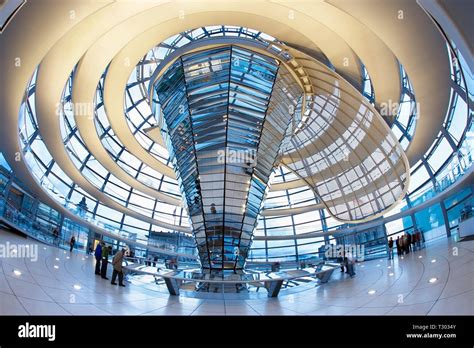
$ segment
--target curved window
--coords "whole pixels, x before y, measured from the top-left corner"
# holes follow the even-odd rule
[[[162,222],[182,227],[190,227],[186,211],[180,207],[165,203],[131,187],[112,174],[91,155],[79,134],[72,111],[71,94],[72,73],[64,89],[61,130],[65,148],[75,166],[91,184],[121,206],[146,218],[142,219],[118,211],[98,201],[68,177],[54,160],[45,145],[38,129],[35,113],[35,86],[37,70],[30,81],[20,111],[19,133],[28,167],[42,188],[61,205],[81,218],[106,230],[129,238],[146,241],[151,232],[173,232],[158,225]],[[267,192],[264,202],[264,211],[259,218],[251,251],[248,261],[300,260],[317,255],[319,249],[328,239],[322,236],[300,239],[293,238],[303,234],[336,231],[349,226],[331,217],[325,209],[312,209],[305,212],[304,207],[316,206],[320,203],[309,186],[280,190],[278,185],[299,179],[289,169],[282,165],[274,169],[270,182],[274,189]],[[384,217],[389,217],[426,201],[458,180],[472,166],[474,149],[474,131],[472,121],[472,91],[466,90],[473,81],[470,75],[465,82],[461,68],[467,64],[461,56],[457,57],[449,50],[451,61],[451,76],[453,84],[449,108],[444,123],[432,145],[420,161],[411,167],[411,178],[408,192],[404,200]],[[171,37],[147,52],[129,78],[124,96],[125,116],[130,130],[142,147],[158,160],[171,167],[168,150],[149,137],[147,129],[156,125],[147,97],[150,78],[158,65],[172,52],[188,43],[202,38],[224,36],[239,36],[271,43],[277,39],[251,29],[229,26],[216,26],[193,29]],[[134,180],[152,189],[180,199],[181,195],[176,180],[165,176],[143,163],[126,149],[111,128],[103,102],[104,75],[98,83],[96,92],[95,125],[99,138],[111,158]],[[443,217],[443,209],[447,211],[449,229],[454,231],[461,204],[445,201],[416,214],[384,224],[388,236],[395,236],[418,227],[428,232],[427,239],[435,239],[446,233]],[[404,149],[408,148],[415,132],[417,116],[417,107],[413,88],[405,71],[400,64],[402,88],[397,115],[391,128]],[[338,107],[331,98],[315,98],[315,108],[327,121],[313,124],[319,133],[334,116],[330,113]],[[367,70],[363,66],[363,95],[373,103],[377,91],[373,87]],[[85,213],[78,210],[77,203],[86,198],[87,209]],[[0,153],[0,166],[9,167]],[[274,236],[289,236],[287,240],[273,240]],[[332,145],[327,148],[336,153],[339,147]],[[284,213],[278,214],[275,209],[284,209]],[[318,160],[327,161],[323,153]],[[460,196],[455,199],[461,202],[466,198]],[[357,135],[351,140],[358,142]]]
[[[49,195],[61,205],[78,216],[93,224],[112,232],[119,233],[133,226],[124,224],[127,215],[105,206],[78,186],[66,175],[52,158],[43,141],[38,130],[34,107],[35,72],[27,90],[26,97],[20,109],[19,135],[23,146],[25,160],[36,180]],[[98,162],[94,161],[79,137],[75,125],[70,123],[71,115],[67,118],[67,105],[62,120],[62,130],[68,129],[63,135],[72,160],[78,169],[80,168],[93,185],[103,190],[108,185],[112,190],[107,193],[116,200],[145,216],[148,216],[156,220],[158,225],[161,221],[185,227],[189,225],[183,209],[153,200],[142,194],[136,192],[116,179],[113,175],[107,172]],[[153,226],[147,222],[147,228],[142,228],[140,234],[143,239]],[[82,212],[77,205],[84,197],[88,208]],[[156,230],[167,232],[172,232],[165,228],[155,226]],[[155,208],[161,210],[155,212]]]

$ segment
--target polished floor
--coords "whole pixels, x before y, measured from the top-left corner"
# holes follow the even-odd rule
[[[114,286],[94,274],[94,258],[38,243],[38,258],[35,262],[30,259],[4,256],[0,258],[0,315],[474,315],[474,241],[454,242],[445,240],[429,245],[426,249],[406,255],[403,259],[367,261],[357,266],[355,278],[350,278],[338,271],[334,273],[329,283],[318,286],[312,284],[281,291],[279,298],[269,299],[261,295],[257,298],[198,298],[170,296],[162,290],[155,290],[151,287],[129,284],[124,288]],[[0,229],[0,243],[37,244],[33,241]]]

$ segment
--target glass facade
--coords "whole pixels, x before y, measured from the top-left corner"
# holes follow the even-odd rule
[[[368,101],[349,96],[349,86],[342,83],[334,76],[326,76],[320,80],[315,78],[318,83],[311,103],[313,107],[309,111],[303,126],[292,137],[285,151],[282,163],[313,189],[330,214],[340,220],[348,222],[360,221],[378,216],[403,197],[408,179],[409,166],[403,150],[382,118],[376,114]]]
[[[145,248],[149,245],[161,245],[155,241],[151,242],[146,237],[161,232],[189,238],[191,233],[182,230],[190,227],[186,208],[165,203],[126,184],[109,172],[92,156],[78,133],[70,103],[70,91],[73,72],[64,89],[62,123],[62,133],[67,151],[76,168],[98,191],[103,193],[120,206],[122,210],[101,201],[89,193],[66,175],[52,157],[42,140],[35,116],[35,72],[28,87],[20,111],[19,131],[26,163],[39,184],[60,206],[64,207],[80,221],[93,224],[97,229],[120,235],[134,236]],[[248,258],[249,262],[298,261],[307,257],[317,257],[320,246],[335,241],[330,232],[352,226],[334,219],[309,186],[279,188],[279,184],[294,182],[299,177],[284,165],[274,168],[269,189],[263,201],[263,210],[259,216]],[[448,47],[451,63],[452,92],[446,119],[432,145],[420,161],[410,167],[411,179],[407,194],[395,208],[383,216],[388,218],[394,214],[403,213],[434,198],[462,178],[472,165],[473,145],[471,76],[464,60],[454,46],[454,51]],[[145,55],[131,75],[124,95],[125,115],[131,131],[143,147],[164,164],[172,166],[170,155],[166,147],[155,142],[145,130],[156,125],[147,95],[149,79],[156,67],[172,52],[188,43],[204,38],[230,36],[243,37],[265,43],[275,41],[272,37],[251,29],[228,26],[216,26],[196,29],[178,34],[156,46]],[[157,191],[180,198],[179,182],[153,170],[145,163],[140,163],[121,143],[111,128],[102,99],[103,83],[102,78],[97,86],[95,118],[96,130],[110,157],[133,179]],[[421,229],[432,240],[449,234],[456,235],[460,212],[472,202],[472,190],[468,188],[443,201],[421,211],[386,223],[379,221],[389,235]],[[403,149],[407,149],[415,130],[417,115],[416,99],[407,74],[400,65],[400,73],[403,86],[398,114],[390,128]],[[3,197],[4,202],[10,202],[7,215],[11,216],[13,208],[30,215],[31,206],[26,199],[23,207],[10,191],[8,182],[16,182],[16,178],[10,178],[8,163],[0,155],[0,163],[6,170],[1,182],[8,195]],[[338,104],[328,98],[314,101],[329,122],[334,122],[331,112]],[[371,85],[369,73],[363,69],[365,84],[361,91],[369,103],[377,96]],[[84,196],[88,206],[84,214],[78,210],[77,205]],[[197,250],[188,244],[178,247],[190,254],[197,255]],[[45,213],[39,213],[38,222],[49,228]],[[52,214],[51,221],[61,224],[61,212],[56,216]],[[164,222],[177,226],[180,230],[162,227]],[[314,234],[312,238],[299,238],[306,233]],[[332,68],[331,62],[321,62]]]

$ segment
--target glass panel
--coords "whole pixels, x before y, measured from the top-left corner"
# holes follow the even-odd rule
[[[441,208],[439,204],[434,205],[415,214],[416,223],[419,230],[423,231],[425,241],[427,241],[446,237],[446,228],[445,226]]]
[[[453,150],[449,144],[449,142],[443,137],[439,144],[434,151],[430,157],[429,156],[428,162],[431,167],[433,171],[435,174],[438,170],[443,164],[451,155],[453,151]]]

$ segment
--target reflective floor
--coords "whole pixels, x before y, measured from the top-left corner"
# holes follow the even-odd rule
[[[262,291],[256,298],[242,297],[222,297],[194,298],[186,296],[174,297],[152,287],[127,283],[126,289],[116,286],[94,274],[94,257],[66,251],[34,242],[0,229],[0,245],[3,249],[0,258],[0,315],[248,315],[464,315],[474,315],[474,241],[457,242],[445,240],[429,245],[426,249],[406,255],[403,259],[395,257],[395,261],[383,260],[369,261],[356,266],[356,277],[351,278],[337,270],[328,283],[316,286],[312,284],[282,290],[279,298],[268,299]],[[11,244],[38,244],[37,260],[3,255],[7,241]]]

